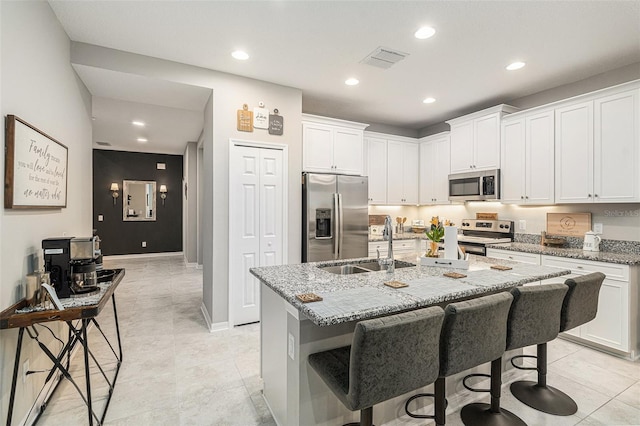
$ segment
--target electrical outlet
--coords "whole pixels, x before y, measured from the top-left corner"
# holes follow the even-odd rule
[[[29,359],[28,359],[24,361],[22,368],[22,380],[23,384],[26,383],[27,376],[27,372],[28,372],[30,367],[29,364]]]
[[[594,223],[593,226],[593,232],[597,234],[602,234],[603,232],[603,224],[601,223]]]
[[[526,230],[526,220],[519,220],[519,230],[522,231]]]
[[[295,360],[295,340],[294,336],[290,333],[288,335],[288,356],[293,360]]]
[[[98,216],[98,221],[101,222],[105,219],[104,218],[102,214],[101,214],[99,215]]]
[[[142,241],[142,247],[145,248],[147,247],[147,245],[146,241]]]

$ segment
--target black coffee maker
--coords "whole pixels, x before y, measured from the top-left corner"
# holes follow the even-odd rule
[[[45,270],[50,273],[51,283],[59,298],[65,298],[92,293],[98,290],[96,274],[96,262],[100,253],[97,247],[97,237],[83,238],[65,237],[49,238],[42,240],[42,246],[44,253]]]

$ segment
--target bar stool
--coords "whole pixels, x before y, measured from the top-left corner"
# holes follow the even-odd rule
[[[565,284],[550,284],[541,286],[517,287],[511,290],[513,301],[510,308],[507,324],[506,350],[512,350],[535,344],[543,344],[556,338],[560,327],[560,313],[563,301],[568,288]],[[476,411],[490,410],[489,404],[481,403],[467,405],[464,409]],[[512,357],[511,361],[515,368],[531,370],[536,368],[520,367],[513,363],[513,359],[530,356],[525,356]],[[481,424],[503,424],[489,421]],[[493,383],[495,378],[493,368],[491,378]],[[501,370],[497,369],[495,375],[501,375]],[[498,393],[500,388],[496,387]]]
[[[513,297],[508,291],[461,302],[451,303],[445,309],[445,316],[440,339],[440,367],[439,376],[435,383],[435,415],[431,416],[414,414],[407,409],[411,401],[424,396],[434,396],[430,394],[416,394],[406,401],[405,410],[408,415],[415,418],[435,418],[436,425],[445,425],[446,417],[445,378],[452,375],[487,362],[492,361],[492,370],[496,368],[501,369],[501,359],[506,343],[506,326],[509,310]],[[492,380],[492,400],[491,409],[472,413],[473,419],[466,419],[465,407],[461,413],[464,424],[478,424],[488,418],[499,417],[506,420],[506,424],[525,424],[517,416],[499,407],[499,383],[500,377],[498,373],[498,393],[494,392],[495,384]]]
[[[535,368],[525,368],[516,366],[513,362],[514,357],[511,361],[516,368],[537,370],[538,374],[537,382],[531,381],[519,381],[512,383],[510,389],[513,395],[520,401],[536,410],[555,415],[568,416],[577,413],[577,405],[573,399],[561,391],[546,384],[547,364],[547,342],[537,344],[537,356],[525,356],[537,359]],[[562,302],[558,330],[561,332],[569,330],[593,320],[597,313],[599,290],[606,275],[597,272],[578,277],[567,279],[565,283],[567,290]],[[514,326],[512,347],[527,346],[527,333],[536,333],[534,322],[528,325],[534,329],[529,332],[517,330],[518,325]],[[543,322],[551,322],[553,318],[546,318]],[[554,315],[549,307],[549,316]],[[522,328],[526,328],[525,324],[521,324]],[[532,344],[535,339],[531,338]]]
[[[309,355],[308,362],[345,406],[352,411],[360,410],[360,423],[349,424],[371,426],[373,422],[373,406],[379,403],[434,382],[438,376],[439,356],[439,339],[444,313],[441,307],[428,308],[359,322],[356,326],[352,341],[352,345]]]

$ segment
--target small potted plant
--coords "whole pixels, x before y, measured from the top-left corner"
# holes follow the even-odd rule
[[[428,250],[425,256],[428,257],[438,257],[438,244],[440,240],[444,237],[444,228],[438,216],[433,216],[430,223],[430,228],[424,232],[429,241]]]

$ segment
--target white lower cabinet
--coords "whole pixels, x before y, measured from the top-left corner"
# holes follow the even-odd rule
[[[516,252],[507,250],[503,250],[491,248],[487,248],[486,254],[488,258],[489,257],[500,259],[507,260],[536,265],[541,265],[541,255],[532,253]],[[538,285],[541,283],[538,281],[530,283],[524,285],[526,286]]]
[[[637,358],[640,354],[640,326],[638,322],[638,287],[640,279],[640,267],[603,262],[510,251],[488,248],[486,256],[502,259],[554,267],[571,270],[571,274],[542,281],[542,284],[553,283],[564,283],[566,279],[594,272],[603,272],[606,276],[599,293],[598,306],[598,311],[595,319],[581,326],[564,333],[577,338],[586,343],[592,342],[601,347],[612,349],[623,353],[632,359]]]
[[[595,319],[569,332],[570,334],[595,343],[627,353],[637,353],[637,338],[630,339],[630,330],[631,318],[630,314],[633,309],[637,315],[637,282],[630,283],[630,266],[624,265],[589,261],[577,259],[568,259],[549,256],[542,256],[542,265],[552,266],[570,269],[573,277],[595,272],[603,272],[606,276],[600,291],[598,302],[598,311]],[[552,279],[544,282],[558,282]],[[635,291],[630,291],[632,284]],[[634,267],[634,272],[637,278],[637,272]]]
[[[508,260],[537,265],[540,265],[541,259],[540,254],[517,252],[507,250],[503,250],[492,248],[487,248],[486,256],[494,258]]]
[[[421,250],[422,244],[422,240],[416,239],[409,239],[405,240],[393,240],[393,248],[394,258],[415,254]],[[369,242],[368,247],[368,254],[370,258],[376,258],[379,249],[380,257],[383,258],[388,256],[388,241],[376,241],[374,242]]]

